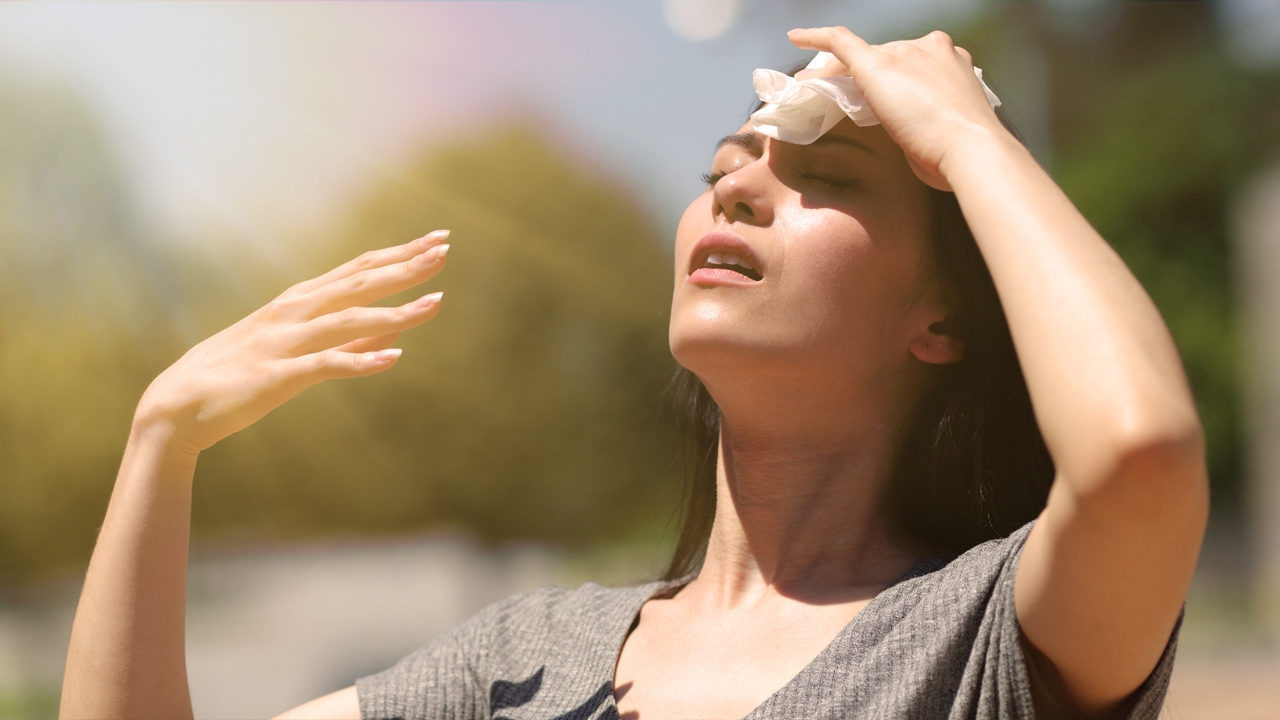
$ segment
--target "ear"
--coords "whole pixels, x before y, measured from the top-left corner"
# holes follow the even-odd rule
[[[929,324],[927,329],[909,343],[909,351],[920,361],[928,364],[941,365],[959,362],[964,359],[964,343],[951,335],[947,319]]]

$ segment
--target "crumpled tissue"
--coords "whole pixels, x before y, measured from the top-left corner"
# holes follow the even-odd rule
[[[772,69],[756,69],[753,75],[753,83],[760,100],[768,104],[751,115],[751,124],[757,132],[784,142],[803,145],[811,144],[845,117],[850,117],[859,127],[880,124],[851,77],[814,78],[799,80]],[[805,69],[820,69],[836,58],[829,52],[819,52]],[[992,107],[997,107],[1002,103],[982,80],[982,69],[974,67],[975,72]]]

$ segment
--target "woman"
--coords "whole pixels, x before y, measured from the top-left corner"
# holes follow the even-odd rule
[[[386,672],[286,713],[286,717],[730,718],[859,717],[909,718],[1156,717],[1167,684],[1180,612],[1206,522],[1208,498],[1200,426],[1175,348],[1154,306],[1124,265],[995,116],[973,74],[970,56],[943,34],[872,47],[842,27],[792,31],[796,46],[830,52],[840,61],[819,72],[850,74],[882,125],[840,124],[812,146],[789,145],[742,128],[717,149],[707,190],[687,210],[678,229],[670,343],[675,359],[702,382],[719,412],[703,412],[703,438],[716,436],[714,520],[704,533],[692,515],[670,579],[637,588],[548,590],[499,602]],[[429,279],[444,265],[446,233],[437,232],[401,247],[374,252],[287,291],[269,305],[193,349],[151,385],[141,402],[75,619],[62,700],[63,716],[177,717],[191,715],[184,668],[184,586],[192,473],[198,453],[320,380],[372,374],[394,366],[396,334],[435,316],[438,293],[393,310],[364,306]],[[1030,424],[1023,462],[1001,465],[970,457],[974,483],[955,496],[954,518],[911,511],[949,497],[923,458],[1001,453],[1000,447],[959,447],[987,429],[940,427],[922,443],[918,431],[967,355],[998,348],[1000,338],[971,335],[976,321],[936,236],[940,191],[954,194],[1002,306],[1044,446]],[[1056,475],[1037,522],[954,556],[937,553],[1012,530],[1039,500],[1037,447],[1047,448]],[[1023,388],[1015,365],[994,383]],[[943,408],[944,425],[974,420]],[[982,423],[1018,424],[993,411]],[[1031,501],[988,497],[993,488]]]

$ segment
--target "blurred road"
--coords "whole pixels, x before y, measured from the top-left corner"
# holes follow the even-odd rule
[[[1280,656],[1274,653],[1240,651],[1205,654],[1192,652],[1180,654],[1176,664],[1173,683],[1166,701],[1164,717],[1172,720],[1280,720]]]
[[[655,574],[652,553],[635,549],[570,556],[540,547],[511,547],[492,552],[462,538],[439,534],[400,542],[320,544],[196,555],[191,563],[187,625],[188,669],[196,717],[227,719],[269,717],[305,701],[351,684],[357,677],[385,669],[444,630],[503,596],[549,584],[573,587],[589,578],[612,584],[633,583]],[[33,590],[21,599],[0,605],[0,719],[54,715],[78,586],[64,584]]]

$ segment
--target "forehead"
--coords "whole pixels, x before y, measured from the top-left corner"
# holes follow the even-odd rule
[[[810,145],[796,145],[771,139],[755,131],[749,122],[745,123],[733,134],[722,139],[716,149],[727,146],[742,148],[757,154],[762,154],[767,144],[773,153],[781,152],[808,154],[844,153],[851,150],[864,152],[892,164],[905,164],[905,159],[900,149],[880,125],[861,127],[846,118]]]

